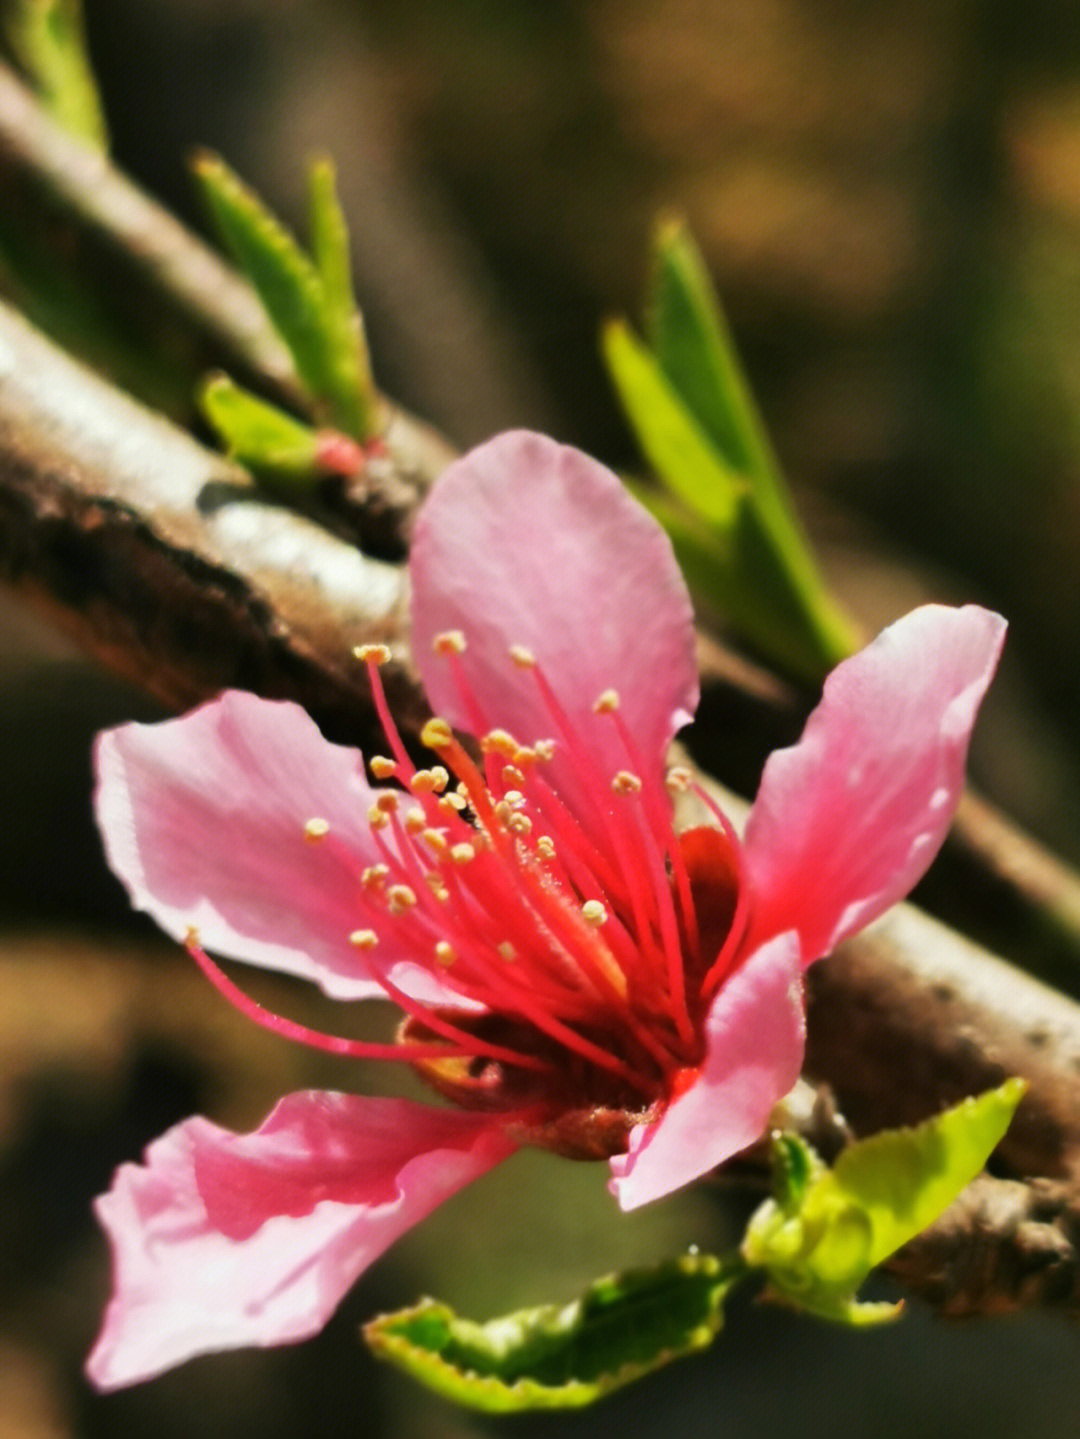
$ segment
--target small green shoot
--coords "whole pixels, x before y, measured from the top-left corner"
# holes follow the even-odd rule
[[[194,162],[194,170],[220,235],[257,292],[268,315],[290,349],[299,377],[312,396],[317,417],[361,443],[371,440],[379,428],[379,410],[362,323],[352,292],[347,228],[337,197],[332,166],[328,160],[315,161],[310,174],[309,195],[313,256],[309,256],[257,196],[220,158],[203,152]]]
[[[5,17],[5,33],[14,56],[34,86],[44,106],[62,128],[104,151],[108,149],[109,137],[100,98],[88,52],[81,0],[9,0]]]

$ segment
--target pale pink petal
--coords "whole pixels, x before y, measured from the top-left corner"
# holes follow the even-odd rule
[[[798,932],[806,964],[823,955],[905,895],[925,872],[944,840],[962,790],[967,748],[976,713],[996,665],[1006,628],[1001,617],[974,606],[958,609],[930,606],[918,609],[883,632],[868,648],[837,667],[825,684],[823,696],[797,745],[770,756],[747,826],[744,853],[753,907],[749,940],[752,945],[788,929]]]
[[[315,981],[336,998],[384,997],[349,934],[369,922],[360,906],[358,878],[362,866],[380,860],[366,816],[373,797],[359,753],[327,742],[304,711],[294,704],[265,701],[241,692],[231,692],[181,718],[153,725],[130,724],[101,735],[96,746],[96,813],[110,866],[123,882],[136,908],[147,910],[165,931],[180,941],[193,926],[206,950]],[[419,999],[452,1000],[445,987],[423,968],[404,962],[391,970],[395,981]],[[331,833],[319,844],[305,839],[304,826],[309,819],[327,820]]]
[[[717,994],[705,1023],[707,1051],[696,1081],[674,1100],[654,1123],[638,1126],[631,1133],[628,1154],[612,1157],[609,1187],[623,1210],[631,1210],[666,1195],[707,1173],[761,1137],[773,1107],[797,1082],[804,1052],[805,1030],[799,945],[794,934],[777,937],[748,958]]]
[[[114,1254],[114,1295],[86,1371],[96,1386],[110,1390],[147,1379],[198,1354],[249,1345],[266,1346],[296,1341],[319,1331],[360,1273],[393,1242],[446,1199],[508,1156],[515,1148],[493,1116],[430,1108],[407,1101],[305,1091],[282,1099],[258,1131],[238,1136],[197,1117],[176,1126],[147,1148],[144,1165],[125,1164],[95,1207]]]
[[[691,605],[667,536],[610,471],[584,454],[536,434],[511,431],[475,449],[445,471],[420,512],[411,551],[412,611],[416,656],[432,707],[457,726],[473,730],[477,721],[462,700],[446,660],[432,654],[432,638],[441,631],[461,630],[469,646],[461,660],[486,725],[506,728],[523,744],[560,734],[539,699],[534,675],[511,664],[508,647],[520,644],[533,653],[584,743],[587,762],[604,782],[627,763],[610,720],[593,715],[593,701],[609,687],[620,693],[624,718],[647,765],[659,768],[669,739],[692,715],[699,698]],[[580,789],[580,775],[559,755],[549,772],[567,799]]]

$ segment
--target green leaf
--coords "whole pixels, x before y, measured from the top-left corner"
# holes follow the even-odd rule
[[[1005,1132],[1027,1087],[1023,1080],[1012,1078],[995,1090],[968,1099],[916,1127],[885,1131],[851,1146],[840,1155],[833,1169],[807,1198],[804,1214],[811,1223],[820,1208],[826,1209],[839,1199],[857,1207],[870,1219],[872,1234],[869,1253],[870,1265],[875,1266],[932,1223],[980,1171]]]
[[[483,1323],[460,1318],[446,1305],[428,1298],[409,1309],[378,1318],[364,1327],[365,1340],[378,1357],[391,1361],[429,1387],[460,1404],[492,1412],[581,1407],[675,1359],[707,1347],[722,1326],[722,1300],[744,1270],[740,1263],[694,1253],[648,1268],[596,1280],[578,1299],[564,1306],[549,1305],[523,1310]]]
[[[345,317],[347,281],[342,280],[342,248],[347,246],[344,224],[332,193],[332,172],[322,171],[312,178],[312,210],[316,225],[321,271],[257,196],[220,158],[203,152],[194,162],[194,170],[221,236],[256,289],[267,312],[290,349],[300,377],[335,425],[362,441],[370,437],[374,423],[372,387],[358,314]]]
[[[1027,1085],[1014,1078],[996,1089],[965,1101],[917,1127],[886,1131],[846,1148],[830,1171],[803,1141],[792,1135],[783,1136],[774,1152],[778,1194],[759,1208],[749,1224],[740,1253],[749,1267],[765,1269],[769,1279],[767,1295],[825,1317],[851,1324],[874,1323],[895,1316],[897,1306],[858,1306],[853,1295],[871,1270],[932,1223],[981,1169],[1004,1134]]]
[[[260,475],[292,480],[316,478],[319,474],[318,455],[319,436],[316,431],[282,410],[241,388],[225,375],[214,375],[205,382],[196,398],[201,411],[219,436],[229,454]]]
[[[7,37],[17,60],[34,84],[45,107],[64,128],[102,150],[108,149],[109,137],[96,82],[88,54],[81,0],[9,0],[5,22]]]
[[[733,470],[771,484],[778,467],[744,375],[718,297],[698,247],[684,223],[670,219],[659,226],[655,245],[653,282],[647,310],[646,335],[660,365],[676,391]]]
[[[734,527],[742,501],[749,492],[749,482],[723,459],[674,389],[651,352],[623,321],[612,321],[603,328],[602,345],[608,368],[647,459],[671,490],[694,512],[722,534]]]

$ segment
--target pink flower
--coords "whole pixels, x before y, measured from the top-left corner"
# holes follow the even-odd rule
[[[198,1117],[179,1124],[118,1173],[97,1211],[115,1250],[115,1291],[88,1373],[102,1389],[138,1382],[203,1351],[292,1341],[317,1331],[364,1267],[441,1201],[528,1142],[611,1163],[611,1191],[628,1210],[694,1180],[755,1140],[799,1072],[803,1049],[802,969],[908,892],[937,852],[957,803],[970,730],[1002,644],[1004,622],[981,609],[921,608],[834,672],[799,744],[769,759],[742,844],[725,821],[676,834],[663,765],[670,738],[694,713],[698,695],[690,602],[665,535],[603,466],[541,437],[517,432],[494,439],[450,468],[421,510],[411,557],[414,651],[435,713],[424,734],[434,763],[417,769],[386,712],[375,646],[365,653],[391,754],[371,760],[372,785],[358,753],[328,744],[299,708],[232,692],[178,721],[115,730],[99,740],[97,812],[111,863],[137,905],[188,947],[218,987],[261,1024],[341,1053],[405,1060],[458,1107],[314,1092],[287,1096],[254,1134],[234,1135]],[[406,1014],[393,1045],[377,1046],[323,1037],[257,1009],[202,949],[308,978],[336,999],[391,998]],[[466,748],[451,725],[480,741]]]

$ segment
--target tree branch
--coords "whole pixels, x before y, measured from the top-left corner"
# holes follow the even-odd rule
[[[310,518],[274,505],[239,471],[60,353],[14,313],[0,306],[0,574],[47,609],[98,655],[175,708],[187,706],[230,684],[301,701],[333,737],[370,742],[375,727],[363,669],[351,658],[352,645],[376,638],[394,643],[397,661],[388,677],[404,728],[414,732],[425,713],[407,651],[402,567],[366,556]],[[808,1071],[831,1088],[859,1133],[917,1119],[1017,1072],[1032,1085],[999,1155],[1011,1176],[1047,1181],[1022,1187],[1024,1200],[954,1211],[900,1263],[906,1284],[947,1306],[984,1310],[1015,1302],[1049,1302],[1066,1281],[1035,1283],[1019,1260],[1037,1262],[1018,1213],[1030,1213],[1053,1231],[1053,1262],[1062,1273],[1076,1229],[1080,1159],[1080,1007],[974,946],[909,906],[900,907],[811,973]],[[978,1233],[980,1291],[962,1254]]]

